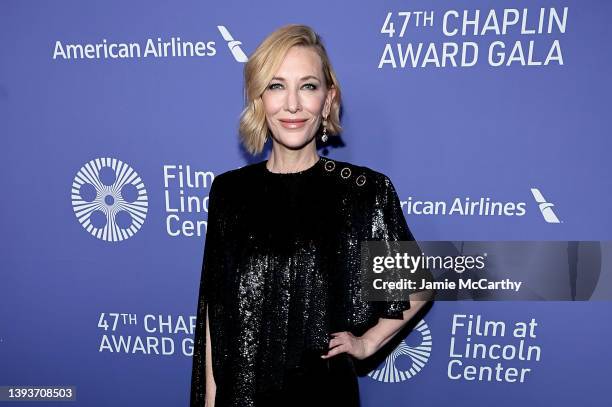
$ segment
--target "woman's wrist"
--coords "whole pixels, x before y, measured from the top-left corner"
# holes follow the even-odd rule
[[[381,341],[370,333],[366,332],[360,337],[363,342],[367,357],[371,356],[379,350],[381,346]]]

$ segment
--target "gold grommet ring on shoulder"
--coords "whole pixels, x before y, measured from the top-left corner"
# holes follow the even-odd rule
[[[346,179],[350,177],[351,171],[348,167],[344,167],[341,171],[340,174],[342,178]],[[347,173],[346,174],[346,175],[343,174]]]
[[[324,166],[325,169],[330,172],[334,170],[335,168],[335,162],[330,160],[328,162],[327,160]]]
[[[363,186],[364,185],[366,181],[366,177],[362,174],[363,175],[359,175],[356,180],[356,184],[359,186]]]

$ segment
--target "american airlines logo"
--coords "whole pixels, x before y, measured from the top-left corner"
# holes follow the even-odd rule
[[[478,199],[473,199],[469,197],[457,197],[450,201],[425,201],[417,200],[410,196],[407,201],[401,202],[402,207],[407,215],[447,215],[470,216],[523,216],[526,212],[526,202],[506,202],[493,200],[489,197],[482,197]]]
[[[234,39],[233,37],[225,26],[219,25],[217,27],[231,52],[233,56],[237,62],[247,62],[248,58],[244,52],[241,48],[242,42]]]
[[[103,37],[93,41],[82,41],[78,39],[74,41],[66,41],[56,40],[51,54],[53,60],[91,60],[147,59],[168,58],[201,57],[212,57],[217,55],[216,42],[211,40],[207,41],[190,38],[182,38],[178,35],[167,37],[160,35],[154,35],[150,38],[113,39]],[[243,64],[249,60],[242,48],[242,42],[235,39],[226,27],[218,24],[217,28],[235,60]]]
[[[547,202],[543,195],[538,188],[531,188],[531,191],[546,222],[549,223],[560,223],[559,219],[554,212],[552,208],[553,208],[554,204]]]
[[[496,200],[490,197],[481,197],[477,198],[465,197],[456,197],[449,200],[439,200],[435,201],[427,200],[420,200],[413,197],[409,196],[407,200],[400,201],[403,210],[406,215],[471,216],[496,217],[521,217],[525,215],[527,211],[527,203],[523,201],[506,201]],[[546,200],[538,188],[531,188],[531,192],[537,204],[539,209],[547,223],[561,223],[553,210],[554,204]]]

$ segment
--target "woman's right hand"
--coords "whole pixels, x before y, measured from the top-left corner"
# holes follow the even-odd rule
[[[206,310],[206,340],[205,379],[206,383],[205,402],[205,407],[214,407],[216,394],[216,382],[215,384],[212,368],[212,351],[210,333],[208,313],[208,307]]]

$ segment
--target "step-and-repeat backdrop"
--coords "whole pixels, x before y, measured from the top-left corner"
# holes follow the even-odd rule
[[[389,175],[397,188],[409,226],[418,240],[605,240],[611,237],[610,125],[611,3],[597,0],[463,1],[314,1],[303,3],[230,1],[1,1],[0,5],[0,120],[1,148],[0,386],[73,386],[78,406],[179,406],[188,404],[196,305],[205,237],[209,186],[216,174],[267,158],[248,156],[238,143],[238,118],[243,106],[243,66],[254,49],[272,30],[289,23],[309,24],[322,36],[343,89],[343,133],[340,145],[320,150],[321,155],[366,166]],[[503,302],[437,301],[390,357],[360,379],[363,406],[453,405],[474,406],[557,405],[609,405],[611,302],[595,301],[579,275],[569,278],[566,301]]]

